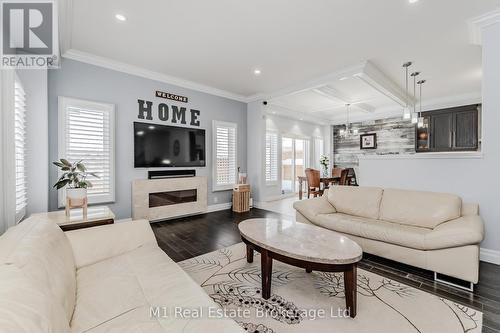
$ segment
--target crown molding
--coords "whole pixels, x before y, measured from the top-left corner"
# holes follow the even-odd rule
[[[482,45],[482,30],[487,27],[500,22],[500,8],[495,10],[476,17],[472,18],[467,21],[469,28],[469,32],[471,43],[479,45]]]
[[[67,59],[78,61],[97,66],[153,80],[173,85],[180,87],[197,91],[242,102],[247,103],[247,97],[227,91],[172,76],[149,70],[136,66],[91,54],[74,49],[68,49],[62,56]]]
[[[73,6],[73,0],[57,0],[58,13],[59,35],[60,54],[64,55],[67,51],[71,49],[72,35]]]
[[[265,107],[265,114],[274,117],[278,117],[290,119],[308,123],[316,125],[330,125],[330,120],[314,116],[310,113],[302,112],[292,109],[276,104],[270,104]]]

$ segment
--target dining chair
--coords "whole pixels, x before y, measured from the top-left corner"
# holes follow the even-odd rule
[[[343,168],[335,167],[332,170],[332,176],[333,180],[331,182],[332,184],[337,185],[340,183],[341,171],[342,173]]]
[[[339,180],[339,185],[346,186],[350,185],[349,184],[349,180],[348,176],[349,172],[349,169],[344,169],[341,171],[340,182]]]
[[[321,186],[320,171],[315,169],[307,168],[305,171],[306,176],[307,180],[307,198],[310,198],[311,193],[314,197],[321,196],[323,193],[323,189],[322,191]]]
[[[348,168],[348,172],[347,179],[348,185],[353,186],[358,186],[356,175],[354,168]]]

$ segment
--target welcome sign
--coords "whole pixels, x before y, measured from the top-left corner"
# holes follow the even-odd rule
[[[156,91],[156,97],[158,97],[172,100],[188,103],[188,98],[184,96],[177,95],[166,92],[158,91]]]

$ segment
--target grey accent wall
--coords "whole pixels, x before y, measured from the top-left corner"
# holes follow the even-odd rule
[[[58,158],[58,96],[63,96],[115,104],[116,119],[115,124],[116,195],[115,202],[109,206],[114,211],[118,218],[126,218],[131,216],[131,182],[135,179],[147,179],[147,169],[133,169],[134,155],[133,121],[139,121],[170,125],[176,125],[169,122],[163,122],[159,120],[155,111],[159,102],[164,102],[169,105],[185,105],[189,108],[197,109],[201,111],[199,118],[201,124],[199,128],[206,129],[206,140],[207,166],[202,168],[195,168],[198,176],[208,176],[208,205],[227,203],[231,201],[231,191],[212,192],[212,120],[219,120],[238,123],[238,164],[243,172],[247,170],[247,107],[244,103],[143,78],[79,62],[71,60],[63,59],[61,69],[50,70],[48,75],[49,113],[49,158],[51,162]],[[153,101],[153,121],[141,120],[137,119],[138,111],[138,99]],[[156,89],[188,97],[188,104],[161,99],[154,96]],[[57,210],[57,192],[51,188],[49,195],[49,210]],[[49,174],[49,182],[51,186],[57,179],[57,170],[51,166]],[[177,168],[181,169],[194,169],[192,168]],[[186,125],[179,126],[191,127]]]
[[[415,125],[408,121],[404,121],[399,117],[371,121],[352,123],[352,129],[358,129],[358,135],[354,135],[344,138],[339,135],[340,129],[344,128],[344,125],[338,125],[332,126],[334,165],[340,167],[358,167],[358,158],[360,155],[387,154],[394,154],[415,153]],[[377,149],[369,150],[360,150],[360,134],[377,133]]]

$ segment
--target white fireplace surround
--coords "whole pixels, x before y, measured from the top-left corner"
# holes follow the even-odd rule
[[[188,177],[186,178],[152,179],[142,180],[134,180],[132,184],[132,211],[133,219],[146,219],[153,222],[191,214],[202,213],[207,211],[207,177]],[[150,207],[150,193],[155,193],[188,190],[192,190],[196,189],[196,201],[180,203],[154,207]]]

